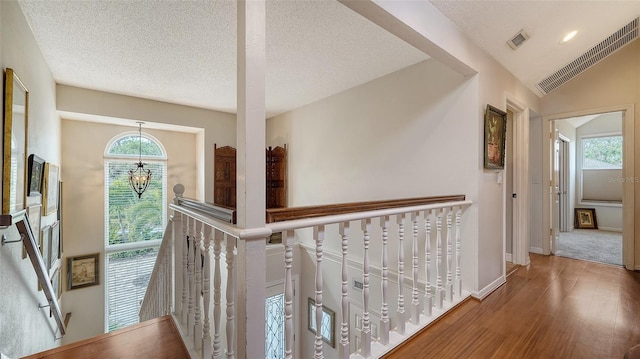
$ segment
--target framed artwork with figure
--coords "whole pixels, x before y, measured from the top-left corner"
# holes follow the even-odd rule
[[[67,258],[67,289],[69,290],[87,287],[97,285],[99,284],[99,253],[72,257]]]
[[[500,110],[488,104],[485,111],[484,126],[484,169],[504,169],[505,157],[505,148],[506,134],[507,116],[506,112]]]

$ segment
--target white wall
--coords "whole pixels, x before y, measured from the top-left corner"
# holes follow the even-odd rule
[[[105,326],[104,321],[105,305],[104,286],[105,282],[104,269],[105,260],[104,253],[105,244],[104,223],[104,153],[110,140],[122,133],[131,131],[131,127],[62,119],[62,169],[65,174],[64,179],[63,205],[65,257],[96,253],[100,253],[101,272],[100,285],[63,292],[63,310],[74,313],[64,340],[65,344],[104,333]],[[197,174],[195,134],[146,129],[142,131],[149,134],[161,142],[167,152],[167,203],[171,202],[173,195],[172,189],[175,184],[180,183],[186,186],[185,197],[195,197]]]
[[[28,153],[35,153],[50,163],[60,164],[60,121],[55,108],[55,83],[20,9],[16,1],[1,1],[0,6],[0,56],[3,70],[8,67],[15,71],[29,91]],[[42,291],[37,290],[38,286],[35,272],[29,260],[22,258],[22,247],[19,243],[0,246],[0,293],[2,293],[2,304],[0,308],[0,352],[13,358],[21,357],[59,345],[54,339],[57,328],[54,321],[50,319],[48,310],[38,310],[38,304],[46,304],[46,299]],[[19,238],[14,226],[7,230],[1,230],[0,234],[6,234],[9,240]],[[56,214],[42,218],[42,226],[50,225],[55,220]],[[38,201],[40,198],[30,198],[29,202]]]
[[[221,112],[121,95],[62,85],[57,85],[57,107],[59,111],[64,111],[67,118],[74,118],[87,119],[93,117],[98,117],[111,122],[124,120],[129,120],[132,125],[137,127],[134,121],[141,121],[159,124],[180,125],[203,129],[203,133],[197,137],[198,149],[196,156],[199,165],[198,180],[196,194],[197,199],[213,202],[213,162],[214,144],[234,146],[236,142],[235,127],[235,114]]]

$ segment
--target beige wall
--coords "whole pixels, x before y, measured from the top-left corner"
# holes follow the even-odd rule
[[[105,294],[104,257],[105,240],[104,227],[105,210],[104,193],[104,154],[109,141],[120,134],[131,131],[131,127],[62,119],[62,169],[65,174],[63,198],[64,208],[63,218],[65,219],[63,231],[64,235],[65,257],[95,253],[100,253],[101,273],[100,285],[73,291],[65,291],[63,295],[63,310],[74,313],[66,334],[63,340],[65,344],[104,333]],[[173,197],[171,188],[179,182],[186,186],[185,197],[195,197],[197,165],[196,160],[196,134],[146,129],[142,131],[151,135],[163,145],[167,153],[167,202],[170,203]]]
[[[16,1],[0,1],[0,55],[3,69],[8,67],[13,69],[30,92],[28,152],[33,153],[54,164],[60,164],[60,121],[55,108],[55,83],[20,9]],[[38,304],[46,304],[47,301],[42,291],[38,291],[37,278],[29,259],[22,259],[22,246],[17,243],[0,247],[0,294],[2,301],[0,308],[0,352],[13,358],[19,357],[50,348],[60,343],[55,341],[57,327],[54,321],[50,319],[48,310],[38,310]],[[9,240],[19,238],[14,226],[7,230],[0,230],[0,234],[6,234]],[[56,221],[56,214],[41,219],[43,227]],[[39,202],[40,197],[28,198],[28,203]]]
[[[635,131],[634,135],[636,142],[634,151],[636,160],[634,170],[636,174],[640,173],[640,147],[637,143],[640,139],[640,97],[640,40],[636,40],[612,55],[563,86],[546,96],[542,100],[542,107],[544,115],[553,115],[581,111],[586,111],[614,106],[634,105],[635,109],[634,113]],[[636,220],[634,224],[635,240],[635,257],[636,269],[640,259],[640,221]],[[635,189],[634,205],[636,216],[640,211],[640,189],[638,183],[634,183]]]
[[[179,105],[133,97],[68,86],[57,85],[57,108],[65,114],[66,118],[83,119],[97,118],[101,121],[116,122],[120,123],[127,122],[137,127],[135,121],[143,121],[149,123],[167,125],[179,125],[202,129],[201,133],[196,138],[199,148],[196,157],[199,164],[199,169],[196,196],[199,200],[213,201],[213,158],[214,144],[235,146],[236,141],[235,120],[235,115],[211,110]]]

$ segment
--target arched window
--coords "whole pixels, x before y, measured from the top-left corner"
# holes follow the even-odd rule
[[[129,132],[118,135],[110,141],[105,151],[104,169],[105,173],[105,273],[106,283],[105,297],[107,305],[105,325],[109,331],[133,324],[138,323],[139,306],[144,296],[166,225],[167,210],[166,191],[166,153],[160,142],[148,134],[135,132]],[[149,186],[139,199],[128,183],[129,169],[135,169],[140,157],[146,169],[151,169],[151,180]]]

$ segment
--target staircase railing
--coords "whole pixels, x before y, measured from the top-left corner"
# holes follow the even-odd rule
[[[174,242],[173,250],[167,249],[156,267],[160,272],[172,256],[175,270],[172,285],[151,283],[168,277],[154,274],[150,282],[149,297],[167,297],[162,291],[173,290],[174,314],[194,352],[201,358],[265,358],[265,321],[264,314],[267,261],[265,257],[266,242],[272,233],[282,233],[281,247],[284,255],[274,264],[280,267],[284,285],[284,358],[378,358],[445,313],[470,295],[463,290],[462,267],[464,212],[472,203],[459,197],[428,203],[395,204],[389,208],[360,211],[356,208],[344,213],[270,223],[264,228],[241,229],[187,206],[171,205],[174,214],[171,224]],[[323,328],[323,306],[328,305],[329,298],[340,308],[335,317],[335,349],[326,344],[323,330],[316,330],[312,338],[305,342],[309,334],[293,336],[297,328],[305,327],[303,319],[309,318],[309,327]],[[315,274],[298,269],[303,258],[294,258],[294,247],[298,244],[307,251],[300,254],[313,263]],[[298,274],[302,279],[303,298],[294,295],[294,278]],[[340,280],[323,276],[323,272],[336,269],[331,266],[339,266]],[[351,303],[355,299],[362,312],[350,317]],[[352,288],[349,281],[354,272],[358,277],[359,289]],[[307,316],[307,302],[305,292],[312,300],[313,311]],[[298,353],[293,339],[303,342]],[[142,311],[151,302],[145,298]]]

